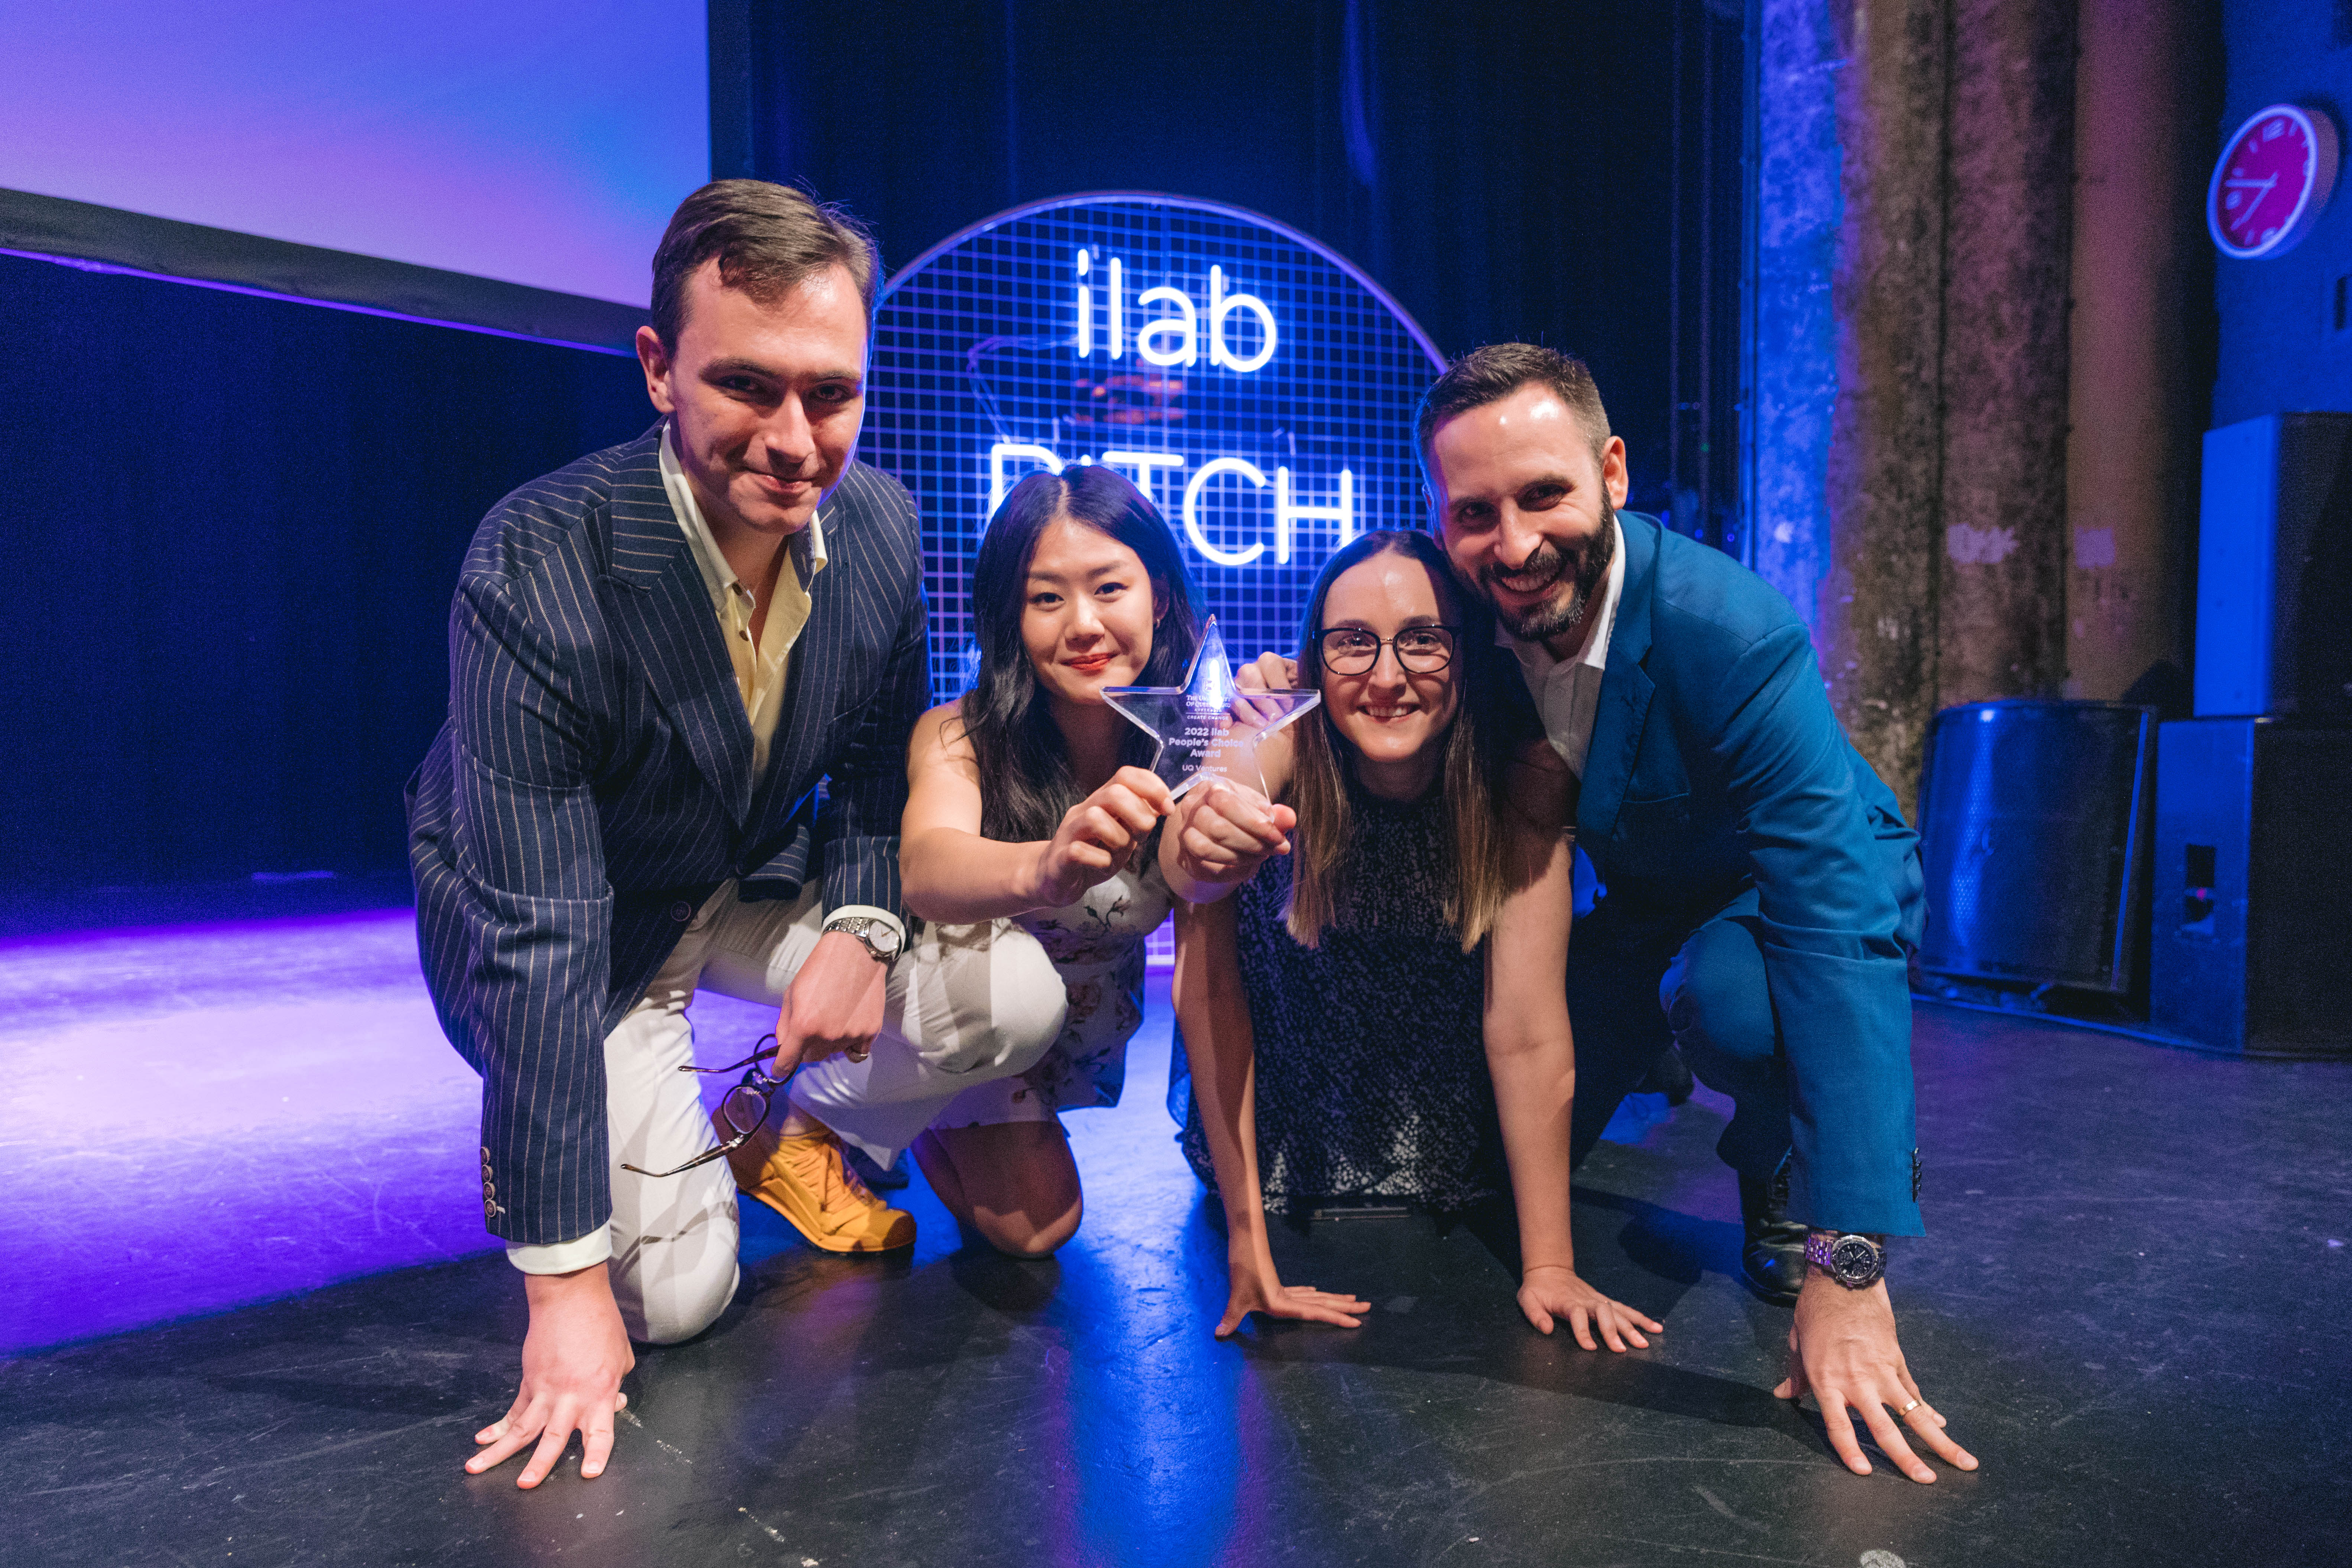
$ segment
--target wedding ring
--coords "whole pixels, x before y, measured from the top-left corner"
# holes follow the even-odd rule
[[[1907,1415],[1911,1410],[1916,1409],[1922,1402],[1916,1398],[1913,1398],[1897,1412],[1898,1415]]]
[[[847,1060],[853,1063],[864,1063],[870,1056],[870,1047],[863,1047],[852,1049],[845,1049],[843,1054]]]

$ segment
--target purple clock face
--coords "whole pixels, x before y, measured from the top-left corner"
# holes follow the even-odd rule
[[[2232,257],[2252,258],[2281,252],[2301,237],[2325,200],[2335,172],[2333,126],[2287,104],[2258,113],[2242,127],[2222,153],[2209,195],[2209,221],[2217,245]]]

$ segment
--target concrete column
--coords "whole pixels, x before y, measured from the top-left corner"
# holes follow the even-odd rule
[[[2074,0],[1951,0],[1951,83],[1948,110],[1942,397],[1941,555],[1936,608],[1935,706],[2008,697],[2058,695],[2064,677],[2069,242],[2073,201]]]
[[[1838,327],[1828,282],[1835,264],[1842,217],[1837,84],[1846,64],[1831,7],[1818,0],[1758,0],[1758,120],[1763,131],[1757,149],[1754,305],[1751,530],[1754,568],[1811,623],[1818,584],[1826,571],[1831,539],[1824,498],[1837,390]]]
[[[2192,342],[2191,324],[2210,311],[2210,256],[2200,216],[2210,110],[2204,102],[2204,37],[2194,0],[2079,0],[2070,379],[2072,437],[2067,451],[2067,693],[2084,698],[2117,699],[2168,662],[2184,692],[2189,661],[2188,553],[2194,526],[2197,467],[2210,376]],[[2153,698],[2166,682],[2159,677],[2139,691]]]
[[[2075,0],[1760,0],[1755,496],[1758,568],[1809,616],[1832,705],[1857,745],[1911,809],[1928,720],[1951,701],[2057,692],[2064,678],[2069,281]]]
[[[1832,10],[1845,63],[1835,91],[1843,210],[1830,284],[1836,321],[1835,395],[1825,489],[1831,550],[1815,594],[1814,637],[1833,708],[1859,749],[1912,810],[1925,726],[1935,702],[1941,470],[1939,376],[1943,333],[1948,0],[1853,0]]]

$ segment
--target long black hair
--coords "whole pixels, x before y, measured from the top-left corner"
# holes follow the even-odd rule
[[[1035,472],[1017,483],[990,521],[974,560],[970,597],[979,658],[974,683],[961,700],[961,721],[973,748],[982,795],[982,836],[1002,842],[1027,842],[1052,837],[1067,809],[1081,798],[1063,736],[1040,689],[1021,631],[1029,569],[1039,538],[1054,521],[1066,518],[1102,532],[1133,551],[1141,562],[1159,612],[1150,655],[1138,685],[1173,686],[1181,683],[1200,644],[1199,595],[1167,523],[1149,500],[1116,471],[1099,465],[1072,468],[1060,476]],[[1121,741],[1121,762],[1149,768],[1155,742],[1130,724]]]

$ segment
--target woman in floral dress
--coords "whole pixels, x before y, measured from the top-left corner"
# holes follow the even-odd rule
[[[1146,937],[1168,916],[1171,902],[1156,857],[1158,823],[1170,807],[1169,788],[1150,772],[1153,742],[1102,700],[1105,686],[1180,684],[1200,640],[1195,591],[1167,525],[1149,500],[1110,468],[1089,467],[1023,479],[992,518],[974,564],[971,596],[981,658],[971,691],[925,714],[909,742],[910,795],[900,837],[905,902],[943,941],[1004,942],[1013,927],[1043,945],[1067,990],[1064,1026],[1054,1047],[1024,1074],[979,1083],[947,1104],[910,1147],[932,1188],[951,1211],[1004,1253],[1047,1255],[1077,1229],[1084,1198],[1057,1113],[1118,1101],[1128,1041],[1141,1021]]]

